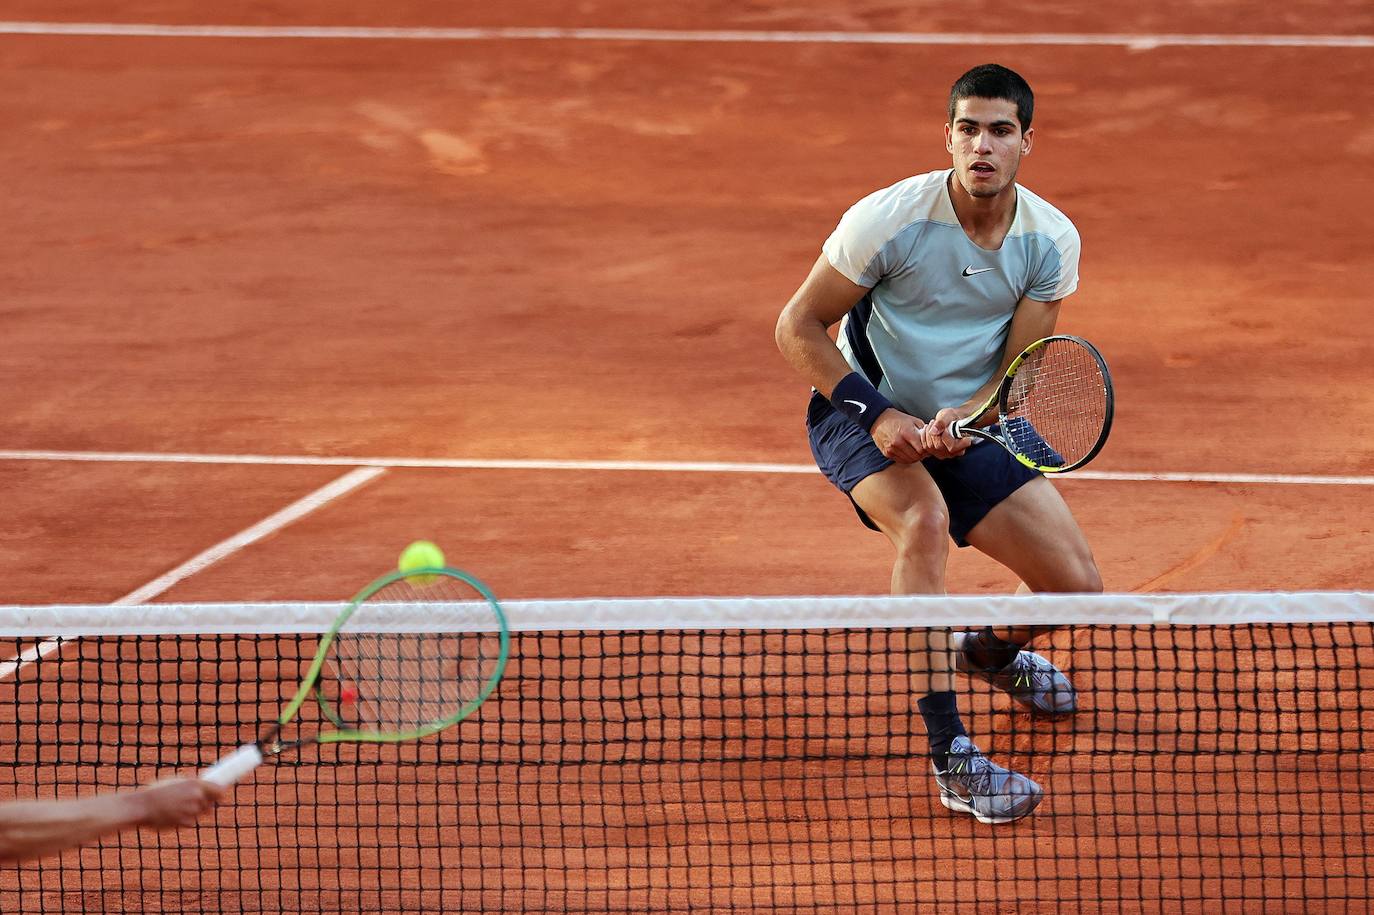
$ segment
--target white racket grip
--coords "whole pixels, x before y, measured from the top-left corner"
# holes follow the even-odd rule
[[[964,438],[963,427],[964,420],[957,420],[947,427],[947,431],[950,436],[956,439]]]
[[[264,758],[257,744],[247,744],[232,752],[201,772],[200,778],[227,788],[236,783],[262,763]]]

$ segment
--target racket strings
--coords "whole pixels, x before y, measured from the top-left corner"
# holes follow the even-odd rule
[[[415,576],[395,581],[362,603],[348,623],[337,633],[331,646],[331,677],[325,696],[342,727],[375,732],[404,732],[448,721],[479,696],[499,657],[500,639],[496,632],[403,632],[369,631],[382,607],[389,618],[423,622],[441,605],[485,602],[477,592],[456,579],[443,576]]]
[[[1022,363],[1012,381],[1002,412],[1002,433],[1013,449],[1043,467],[1063,467],[1076,464],[1089,456],[1098,445],[1106,427],[1109,404],[1108,383],[1098,361],[1089,349],[1075,341],[1056,339],[1039,348]]]

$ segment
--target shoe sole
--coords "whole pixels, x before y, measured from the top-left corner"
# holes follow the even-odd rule
[[[1014,822],[1027,816],[1035,810],[1043,799],[1043,792],[1033,796],[1033,801],[1022,811],[1010,816],[1000,817],[989,816],[978,812],[974,807],[957,796],[942,790],[940,792],[940,801],[946,808],[956,812],[969,814],[973,816],[980,822],[987,824],[1001,824]]]

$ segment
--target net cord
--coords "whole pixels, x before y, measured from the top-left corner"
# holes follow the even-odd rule
[[[1008,625],[1160,624],[1201,625],[1290,622],[1374,621],[1374,591],[1296,591],[1144,594],[752,597],[676,597],[501,601],[510,632],[640,630],[950,628]],[[101,605],[0,606],[0,637],[69,638],[104,635],[261,634],[327,631],[346,604],[338,602],[249,602],[233,603],[148,604],[133,607]],[[483,601],[438,604],[421,613],[377,611],[367,627],[384,632],[479,631],[492,626],[490,609]]]

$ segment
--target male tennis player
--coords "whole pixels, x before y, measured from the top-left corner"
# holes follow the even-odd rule
[[[138,789],[97,796],[63,800],[16,801],[0,804],[0,862],[48,855],[96,839],[105,834],[123,829],[144,826],[166,829],[190,825],[221,797],[222,789],[217,785],[194,778],[176,778],[153,783]]]
[[[815,387],[806,419],[812,449],[821,472],[850,498],[864,524],[887,535],[896,550],[892,593],[944,593],[949,536],[961,547],[972,545],[1011,569],[1029,591],[1098,592],[1101,581],[1087,541],[1053,485],[994,445],[977,446],[948,434],[950,424],[975,412],[1025,345],[1053,333],[1062,301],[1076,289],[1080,237],[1071,222],[1051,205],[1014,182],[1022,159],[1032,151],[1033,93],[1022,77],[991,63],[968,71],[951,88],[945,137],[953,167],[909,178],[865,197],[846,213],[777,323],[776,342],[789,363]],[[943,805],[989,823],[1011,822],[1033,811],[1043,794],[1034,780],[993,763],[969,740],[956,709],[952,669],[982,676],[1033,714],[1062,715],[1077,708],[1073,686],[1047,659],[1021,647],[1035,632],[1023,629],[954,634],[922,631],[913,637],[913,687],[928,734],[936,780]],[[843,318],[838,347],[826,331]]]

